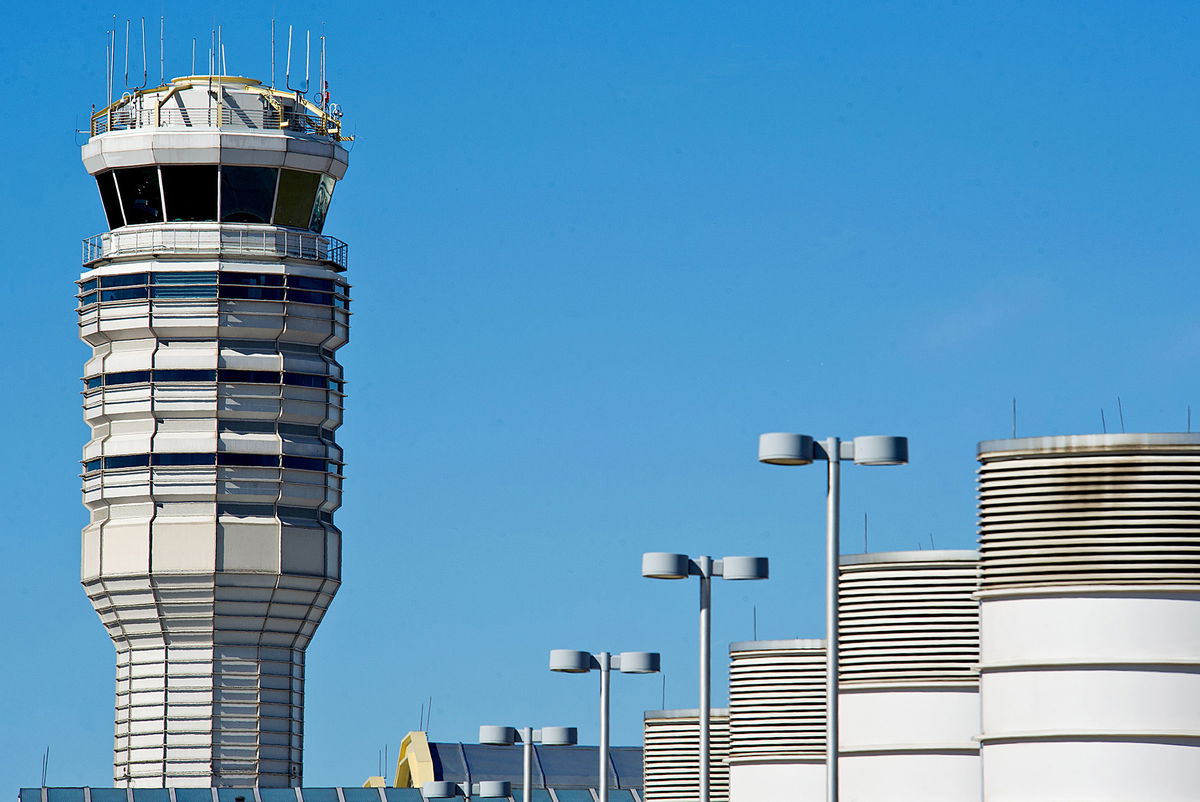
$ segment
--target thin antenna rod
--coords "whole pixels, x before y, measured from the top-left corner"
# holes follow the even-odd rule
[[[192,37],[191,62],[191,66],[190,75],[195,75],[195,66],[196,44],[196,37]]]
[[[220,47],[221,75],[227,75],[228,73],[225,50],[223,43]]]
[[[128,76],[129,70],[129,56],[128,52],[129,46],[130,20],[126,20],[125,40],[124,59],[125,57],[124,72],[124,86],[127,91],[129,84]]]
[[[1187,432],[1191,434],[1192,428],[1192,424],[1191,407],[1189,404],[1187,407]]]
[[[306,53],[305,76],[305,87],[304,92],[306,95],[310,88],[310,59],[311,31],[306,31]]]
[[[863,519],[863,528],[864,550],[864,554],[869,552],[868,543],[868,514],[864,512]]]
[[[290,85],[290,71],[292,48],[292,26],[289,24],[288,35],[288,43],[285,72],[285,86],[289,91],[293,91]]]
[[[423,701],[420,706],[419,725],[419,731],[424,731],[425,709],[425,705]]]
[[[432,696],[428,697],[428,702],[426,710],[426,732],[428,732],[430,728],[431,715],[432,705]]]
[[[272,17],[271,24],[271,88],[275,89],[276,59],[276,49],[275,34],[276,20]]]
[[[661,672],[660,670],[662,686],[662,694],[661,709],[666,709],[666,672]]]
[[[225,73],[223,61],[223,55],[224,51],[223,46],[223,25],[217,25],[217,45],[216,49],[217,67],[221,70],[221,74],[224,75]]]
[[[1121,430],[1122,433],[1125,433],[1125,423],[1123,413],[1123,409],[1121,399],[1118,394],[1117,400]]]
[[[1012,399],[1011,424],[1011,437],[1016,439],[1017,433],[1017,400],[1015,396]]]
[[[931,549],[936,550],[936,544],[935,546],[934,536],[932,532],[931,533],[930,531],[929,536],[931,547]]]
[[[752,610],[752,625],[753,639],[757,641],[757,605],[753,605]]]
[[[160,16],[160,78],[159,85],[165,85],[165,16]]]
[[[1100,414],[1102,425],[1102,432],[1106,434],[1107,433],[1107,429],[1105,415],[1104,410],[1102,407],[1100,410]]]
[[[148,67],[146,43],[145,20],[144,16],[140,19],[141,31],[142,50],[143,64],[143,83],[135,89],[140,90],[146,88],[148,81]]]

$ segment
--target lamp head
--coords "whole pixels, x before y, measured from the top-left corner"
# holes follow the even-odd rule
[[[759,461],[769,464],[782,465],[807,465],[813,463],[813,442],[810,436],[801,434],[776,432],[761,434],[759,440]]]
[[[423,797],[427,799],[436,798],[450,798],[459,795],[461,790],[455,782],[441,781],[431,781],[423,784],[421,791]]]
[[[691,561],[688,555],[668,553],[644,553],[642,559],[642,576],[647,578],[666,579],[683,579],[689,577]]]
[[[756,580],[769,578],[769,562],[767,557],[754,557],[737,556],[733,557],[725,557],[721,560],[723,578],[727,580]]]
[[[594,667],[594,659],[591,653],[584,651],[555,649],[549,652],[549,670],[567,673],[586,673]]]
[[[658,673],[660,669],[661,657],[659,653],[649,652],[623,652],[618,655],[619,661],[618,669],[623,673],[636,673],[641,674]]]
[[[541,742],[543,745],[558,746],[569,746],[578,744],[578,732],[576,727],[545,727],[541,729]]]
[[[908,441],[906,437],[888,436],[862,436],[854,438],[854,462],[859,465],[876,466],[902,465],[908,463]]]
[[[517,741],[517,732],[515,728],[504,726],[486,726],[479,726],[479,741],[481,744],[496,745],[514,745]]]
[[[476,796],[494,798],[501,797],[506,798],[511,795],[511,783],[508,781],[480,781],[473,789]]]

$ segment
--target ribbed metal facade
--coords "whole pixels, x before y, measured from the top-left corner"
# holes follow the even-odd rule
[[[105,125],[83,148],[84,163],[97,182],[111,230],[87,241],[79,289],[79,332],[92,351],[84,369],[84,417],[92,432],[83,454],[83,500],[91,516],[82,536],[82,584],[116,647],[114,779],[119,786],[300,786],[302,777],[305,650],[340,584],[341,535],[332,518],[341,501],[342,454],[334,435],[342,420],[343,375],[335,353],[348,340],[348,285],[343,277],[345,246],[320,233],[334,184],[346,170],[346,151],[328,129],[296,130],[298,119],[320,119],[323,112],[247,79],[190,77],[103,113]]]
[[[644,716],[643,773],[643,797],[646,802],[696,802],[699,790],[699,717],[697,709],[647,711]],[[713,802],[729,802],[729,773],[727,760],[729,747],[729,710],[715,708],[711,710],[710,731],[710,796]]]
[[[1177,802],[1196,799],[1200,785],[1200,434],[1122,434],[1033,438],[985,442],[979,448],[982,633],[981,673],[984,798],[988,802],[1032,802],[1134,800]]]
[[[825,653],[823,640],[800,640],[758,641],[735,643],[730,646],[729,695],[730,763],[794,760],[801,757],[824,761],[825,700]]]
[[[979,798],[978,711],[979,603],[974,597],[978,587],[978,554],[972,551],[931,550],[842,556],[839,581],[841,732],[840,742],[842,793],[858,802],[959,802]]]

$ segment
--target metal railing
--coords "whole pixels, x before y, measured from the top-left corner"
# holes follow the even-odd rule
[[[337,238],[319,234],[269,227],[254,227],[236,224],[202,223],[168,223],[125,227],[83,239],[82,260],[85,267],[104,259],[173,253],[207,255],[233,254],[298,259],[324,263],[344,272],[348,263],[348,245]]]
[[[136,108],[133,103],[93,116],[91,123],[91,136],[114,131],[164,127],[236,128],[268,130],[281,130],[289,133],[312,134],[336,137],[340,130],[327,119],[310,113],[271,108],[259,109],[241,109],[226,105],[195,109],[175,107],[156,109],[152,107]]]

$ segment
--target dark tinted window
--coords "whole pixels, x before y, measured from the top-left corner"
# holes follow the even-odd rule
[[[100,470],[102,466],[102,459],[95,459],[84,462],[84,472],[90,472]]]
[[[219,374],[220,381],[227,382],[261,383],[276,384],[280,383],[280,372],[227,369],[220,369]]]
[[[327,377],[320,375],[284,372],[283,377],[283,383],[288,385],[308,387],[325,389],[328,381]]]
[[[112,469],[132,467],[140,467],[147,466],[149,462],[149,455],[145,454],[131,455],[108,457],[104,458],[104,467],[107,469]]]
[[[154,370],[153,374],[155,382],[190,381],[213,381],[216,377],[216,370],[198,370],[176,369],[160,370]]]
[[[103,376],[93,376],[93,377],[89,377],[84,380],[86,389],[94,389],[103,385]]]
[[[275,211],[274,223],[280,225],[302,228],[306,228],[310,221],[321,174],[284,169],[281,173],[279,181],[278,198]]]
[[[98,285],[98,279],[91,279],[86,281],[80,282],[80,292],[87,292],[96,289]]]
[[[322,175],[320,180],[311,220],[310,227],[313,231],[320,233],[323,228],[330,204],[335,182],[333,178],[327,175]]]
[[[221,222],[270,223],[273,208],[277,174],[277,168],[235,166],[224,165],[221,169]]]
[[[172,221],[216,221],[217,201],[217,167],[213,165],[162,166],[162,178],[166,202],[168,219]]]
[[[104,382],[106,386],[119,385],[137,383],[145,383],[150,381],[150,371],[128,371],[107,374],[104,378]]]
[[[328,306],[332,306],[332,296],[328,294],[302,290],[289,289],[287,295],[287,300],[300,303],[316,304]]]
[[[238,299],[261,300],[280,301],[284,299],[284,289],[276,287],[246,286],[220,286],[220,297],[228,299]]]
[[[279,466],[279,457],[274,455],[254,454],[222,453],[217,456],[219,465],[228,466],[273,467]]]
[[[288,286],[301,289],[316,290],[324,292],[334,292],[334,284],[333,280],[293,275],[288,277]]]
[[[291,456],[282,456],[283,468],[317,471],[326,471],[326,460]]]
[[[114,178],[112,172],[105,172],[96,176],[98,187],[109,228],[114,229],[124,225]]]
[[[107,276],[100,277],[100,286],[105,288],[129,286],[147,284],[147,273],[132,274]]]
[[[156,466],[184,466],[213,465],[215,455],[200,453],[161,453],[152,455],[152,464]]]
[[[147,297],[147,288],[142,287],[116,290],[106,290],[101,292],[101,301],[117,301],[135,299],[143,299]]]
[[[232,285],[263,286],[283,286],[284,281],[282,275],[232,272],[221,272],[220,277],[221,284]]]
[[[220,433],[275,433],[275,421],[242,420],[223,420],[219,422]]]
[[[159,184],[157,167],[137,167],[120,169],[115,171],[126,223],[131,225],[137,224],[161,222],[163,218],[161,207],[162,201]]]

